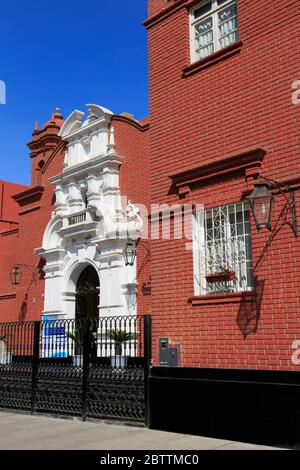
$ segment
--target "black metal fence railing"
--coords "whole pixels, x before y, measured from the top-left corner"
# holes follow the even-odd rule
[[[28,409],[31,410],[32,404],[32,375],[33,369],[32,365],[34,336],[34,322],[27,322],[21,325],[20,323],[4,323],[0,324],[0,407]]]
[[[52,413],[98,418],[112,417],[147,421],[147,406],[145,402],[148,396],[148,374],[151,362],[151,349],[149,341],[151,337],[151,318],[147,316],[134,316],[130,317],[110,317],[95,319],[55,320],[38,322],[0,323],[0,407],[21,409]]]
[[[9,364],[12,360],[12,355],[14,358],[25,357],[29,357],[33,355],[34,324],[34,322],[28,322],[22,323],[17,322],[13,323],[0,323],[0,364]]]

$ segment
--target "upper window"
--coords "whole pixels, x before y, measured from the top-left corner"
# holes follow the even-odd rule
[[[238,40],[238,29],[237,6],[237,2],[230,0],[213,0],[209,1],[205,0],[190,10],[191,32],[191,61],[193,62],[202,59],[227,46],[234,43]]]
[[[239,292],[252,290],[252,259],[250,229],[250,213],[248,204],[244,202],[237,203],[218,207],[197,212],[194,216],[193,225],[194,267],[195,295],[201,295],[225,292]]]

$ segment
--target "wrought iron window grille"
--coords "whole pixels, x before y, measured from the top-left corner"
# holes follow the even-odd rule
[[[237,203],[205,210],[195,214],[196,220],[196,240],[198,248],[196,248],[197,261],[196,262],[196,272],[199,265],[199,271],[194,274],[198,278],[199,290],[197,293],[202,295],[209,294],[227,292],[240,292],[252,290],[253,286],[253,277],[251,241],[250,228],[250,213],[248,203],[244,202]],[[228,279],[221,280],[216,275],[215,282],[212,282],[212,275],[223,274],[221,267],[229,272],[234,272],[236,276],[231,276],[230,280]]]

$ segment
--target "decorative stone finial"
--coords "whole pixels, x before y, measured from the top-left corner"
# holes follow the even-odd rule
[[[55,111],[53,115],[54,118],[58,119],[62,119],[61,109],[58,106],[57,108],[56,106]]]
[[[110,130],[109,139],[109,143],[107,147],[108,149],[108,153],[111,154],[115,153],[116,146],[115,145],[115,138],[114,127],[112,126]]]

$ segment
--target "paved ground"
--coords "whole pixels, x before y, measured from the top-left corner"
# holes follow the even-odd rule
[[[0,412],[0,450],[151,450],[184,450],[188,449],[195,450],[230,450],[273,449],[268,447],[187,435],[149,430],[144,428],[106,422],[83,422],[77,419],[60,419],[43,416],[35,416],[6,412]]]

